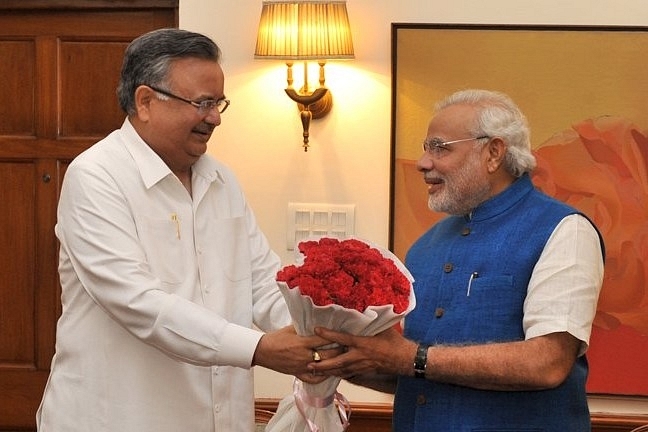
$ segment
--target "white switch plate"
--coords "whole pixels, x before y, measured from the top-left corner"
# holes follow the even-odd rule
[[[288,210],[287,239],[287,250],[294,250],[296,245],[304,239],[310,236],[325,236],[337,238],[343,238],[354,235],[354,220],[355,204],[304,203],[288,203]]]

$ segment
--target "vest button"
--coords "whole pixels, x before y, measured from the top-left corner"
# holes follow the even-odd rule
[[[426,402],[426,398],[424,394],[419,394],[418,396],[417,394],[416,403],[418,405],[424,405]]]
[[[453,264],[451,263],[445,263],[443,269],[445,273],[447,273],[451,272],[453,269]]]
[[[471,233],[471,229],[468,227],[464,227],[461,232],[462,237],[463,236],[466,236],[470,234]]]
[[[444,308],[438,307],[435,310],[435,316],[436,318],[440,318],[444,315],[445,311]]]

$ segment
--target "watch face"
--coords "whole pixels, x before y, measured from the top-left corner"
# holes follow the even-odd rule
[[[429,346],[424,344],[419,344],[417,350],[416,356],[414,362],[414,370],[416,378],[424,378],[425,374],[427,359],[427,353]]]

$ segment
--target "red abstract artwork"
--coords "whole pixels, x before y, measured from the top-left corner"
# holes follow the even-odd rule
[[[648,138],[637,126],[622,118],[608,116],[586,120],[559,134],[543,144],[535,152],[538,165],[532,177],[535,185],[548,194],[579,209],[593,220],[603,236],[606,247],[606,258],[604,282],[595,319],[589,355],[591,366],[588,390],[593,393],[648,394],[648,368],[645,363],[648,354]]]

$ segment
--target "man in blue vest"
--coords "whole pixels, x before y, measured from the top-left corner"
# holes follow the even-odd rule
[[[455,93],[440,103],[430,124],[417,167],[429,188],[429,208],[449,215],[421,236],[408,251],[405,262],[415,279],[416,308],[405,319],[403,335],[393,329],[373,337],[360,337],[319,329],[317,334],[346,346],[348,353],[309,365],[313,373],[342,376],[359,385],[395,393],[393,431],[526,431],[579,432],[591,430],[585,385],[588,369],[585,355],[603,277],[603,242],[595,226],[580,212],[534,189],[528,174],[535,166],[526,118],[508,96],[494,91],[466,90]]]

